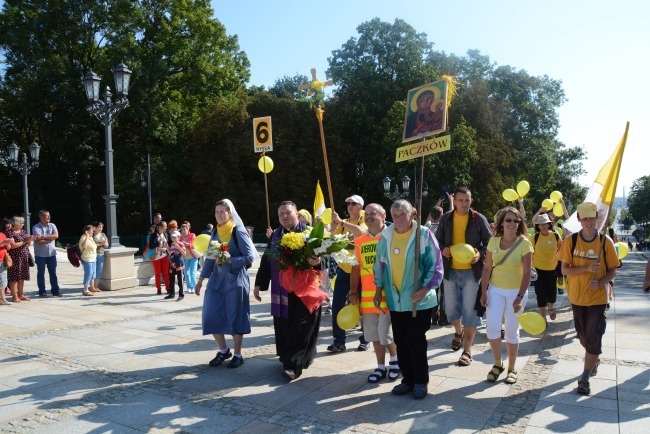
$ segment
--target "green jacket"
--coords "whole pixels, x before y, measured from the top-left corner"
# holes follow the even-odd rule
[[[394,224],[388,227],[382,231],[382,236],[377,245],[377,254],[374,266],[375,285],[384,289],[389,310],[403,312],[412,310],[411,296],[414,291],[414,268],[416,223],[412,222],[412,233],[407,245],[406,253],[405,269],[400,293],[392,284],[392,265],[390,247],[394,231]],[[430,290],[423,300],[418,304],[417,309],[422,310],[433,308],[439,304],[434,290],[440,285],[443,277],[443,264],[441,252],[435,237],[428,228],[421,226],[420,237],[419,287],[426,287]]]

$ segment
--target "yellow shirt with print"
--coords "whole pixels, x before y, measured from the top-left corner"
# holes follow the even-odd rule
[[[535,243],[535,234],[530,234],[528,238],[533,245],[534,252],[533,255],[533,260],[532,264],[536,269],[550,271],[556,269],[558,260],[558,243],[556,233],[550,231],[546,237],[539,232],[537,243]]]
[[[594,279],[593,272],[584,272],[576,275],[572,275],[568,276],[567,294],[570,302],[575,305],[582,306],[604,305],[608,303],[608,295],[605,284],[596,290],[589,290],[589,282]],[[578,233],[576,246],[573,246],[572,237],[567,237],[564,241],[560,253],[559,259],[564,263],[570,264],[573,266],[584,266],[592,263],[598,258],[601,248],[601,237],[599,234],[593,241],[587,242],[582,239],[581,233]],[[598,273],[596,273],[595,279],[599,279],[605,275],[608,269],[614,268],[620,265],[614,245],[609,237],[603,236],[603,239],[605,251],[600,256],[600,268]]]

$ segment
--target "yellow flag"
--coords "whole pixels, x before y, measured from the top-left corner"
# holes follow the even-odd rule
[[[325,209],[325,205],[323,193],[320,186],[319,181],[317,181],[316,191],[314,203],[314,217],[318,216],[320,217]]]
[[[596,182],[604,186],[600,196],[603,203],[609,205],[611,205],[614,201],[621,167],[622,159],[627,139],[629,127],[629,121],[626,125],[625,132],[621,140],[614,153],[600,171],[596,179]]]
[[[628,121],[623,137],[612,155],[601,169],[593,184],[588,191],[585,201],[593,203],[597,206],[598,214],[598,219],[596,222],[596,229],[601,230],[605,227],[608,213],[614,201],[622,162],[623,155],[627,139],[629,127]],[[578,232],[581,228],[576,211],[564,222],[564,228],[572,232]]]

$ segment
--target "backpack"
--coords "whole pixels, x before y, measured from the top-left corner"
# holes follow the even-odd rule
[[[81,252],[78,244],[74,244],[66,249],[68,260],[72,266],[76,268],[80,267],[81,263],[80,264],[81,256]]]
[[[571,234],[572,243],[571,252],[571,256],[573,260],[574,254],[574,249],[577,243],[577,240],[579,232],[578,232]],[[601,246],[604,241],[605,234],[599,233],[600,240]],[[602,248],[603,254],[603,258],[606,265],[606,249]]]

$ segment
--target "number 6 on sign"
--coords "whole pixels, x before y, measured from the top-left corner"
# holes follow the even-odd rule
[[[271,116],[266,117],[253,118],[254,149],[254,153],[267,152],[274,150],[273,149]]]

